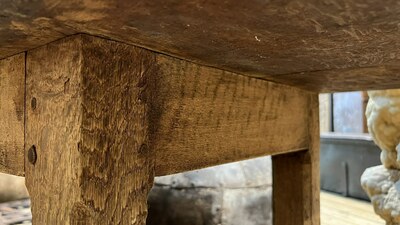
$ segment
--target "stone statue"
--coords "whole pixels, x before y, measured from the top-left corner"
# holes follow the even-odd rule
[[[361,183],[364,189],[371,199],[375,212],[379,215],[386,221],[387,225],[400,225],[400,136],[400,89],[394,90],[372,91],[367,92],[370,98],[367,108],[366,113],[368,121],[368,128],[371,135],[375,142],[381,149],[381,161],[383,165],[369,168],[365,171],[361,178]]]

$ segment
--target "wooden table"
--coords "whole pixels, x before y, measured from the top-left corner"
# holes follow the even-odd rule
[[[0,171],[25,177],[32,200],[33,221],[35,225],[54,224],[144,224],[147,212],[146,200],[154,177],[265,155],[273,155],[274,207],[274,225],[319,225],[319,149],[318,92],[394,88],[400,86],[399,66],[400,54],[400,5],[397,0],[285,0],[211,1],[189,0],[185,1],[163,0],[70,0],[5,1],[0,1],[0,110]]]

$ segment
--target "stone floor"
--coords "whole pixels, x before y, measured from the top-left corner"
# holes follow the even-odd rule
[[[30,203],[29,199],[25,199],[25,200],[16,201],[4,203],[0,204],[0,225],[31,225],[31,218],[32,218],[30,210]]]
[[[334,194],[323,192],[321,194],[321,225],[385,225],[384,221],[374,214],[372,207],[369,203],[353,199],[347,198]],[[0,204],[0,225],[31,225],[30,203],[28,199],[20,201],[11,202]]]

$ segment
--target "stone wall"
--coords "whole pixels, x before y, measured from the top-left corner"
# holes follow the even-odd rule
[[[18,177],[10,175],[0,173],[0,203],[3,202],[7,202],[9,201],[22,199],[28,197],[28,193],[26,188],[25,185],[25,179],[22,177]]]
[[[255,159],[223,165],[185,173],[156,178],[155,183],[149,197],[149,208],[148,225],[261,225],[272,225],[272,180],[271,161],[270,157],[264,157]]]

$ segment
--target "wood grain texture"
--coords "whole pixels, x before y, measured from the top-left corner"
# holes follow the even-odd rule
[[[399,80],[400,82],[400,68],[396,65],[392,65],[390,66],[381,66],[350,69],[341,69],[325,71],[304,72],[285,75],[275,77],[275,82],[283,82],[292,85],[320,92],[337,92],[367,90],[373,90],[392,89],[400,87]]]
[[[309,111],[310,113],[308,130],[309,128],[309,148],[311,163],[307,165],[307,169],[311,171],[305,182],[309,184],[306,187],[308,191],[308,201],[311,206],[309,211],[312,223],[313,224],[320,225],[320,195],[316,193],[320,193],[320,137],[319,114],[319,100],[317,94],[313,94],[310,98]]]
[[[153,64],[154,58],[149,52],[133,47],[79,35],[27,52],[27,99],[37,98],[37,109],[27,108],[26,146],[36,145],[38,158],[35,166],[26,161],[26,182],[32,201],[33,224],[68,224],[73,225],[126,224],[144,225],[147,213],[147,194],[152,185],[154,173],[154,164],[153,153],[148,146],[149,127],[148,104],[146,100],[148,77],[153,73],[146,67]]]
[[[141,51],[154,58],[152,63],[140,66],[142,70],[151,71],[156,75],[150,77],[148,88],[152,93],[147,96],[141,94],[140,98],[146,99],[151,107],[149,113],[151,120],[149,135],[151,140],[150,147],[156,154],[156,175],[162,175],[196,169],[218,164],[265,155],[278,154],[283,152],[303,150],[308,148],[308,102],[311,93],[293,87],[277,84],[191,63],[186,61],[172,58],[141,49]],[[126,48],[140,49],[132,46],[85,35],[78,35],[60,42],[67,46],[57,48],[60,53],[73,47],[67,45],[69,39],[78,42],[71,45],[77,45],[80,39],[96,39],[97,41]],[[75,58],[81,57],[78,50],[74,55],[68,57],[75,59],[62,68],[70,73],[81,74],[80,70],[88,65],[80,66],[82,62]],[[45,66],[39,60],[46,60],[42,56],[34,62],[39,69],[46,70]],[[65,89],[69,88],[71,82],[65,77]],[[125,58],[121,57],[124,61],[130,60],[128,54]],[[130,67],[136,67],[133,62]],[[39,49],[47,49],[46,46]],[[56,110],[55,116],[59,116]]]
[[[190,0],[177,2],[173,0],[134,1],[122,0],[74,0],[70,1],[50,0],[24,1],[0,1],[0,58],[42,45],[74,33],[87,33],[105,37],[137,45],[202,64],[251,76],[298,86],[315,91],[343,91],[347,90],[395,88],[400,86],[398,75],[400,56],[400,34],[397,29],[400,22],[400,6],[397,0],[387,0],[383,2],[379,0],[331,0],[327,1],[313,0],[286,0],[210,1]]]
[[[287,154],[277,155],[272,157],[273,167],[273,215],[274,225],[320,225],[320,185],[319,162],[319,148],[318,97],[315,93],[310,99],[309,130],[309,150]]]
[[[21,176],[24,176],[24,120],[25,79],[25,54],[23,53],[6,59],[0,60],[0,172]]]
[[[258,156],[276,154],[284,152],[308,149],[308,120],[309,100],[311,93],[295,88],[244,76],[220,70],[197,65],[186,61],[171,58],[166,56],[158,55],[157,60],[158,73],[154,96],[157,96],[152,104],[152,123],[155,128],[152,140],[154,150],[156,154],[156,175],[162,175],[196,169]]]

